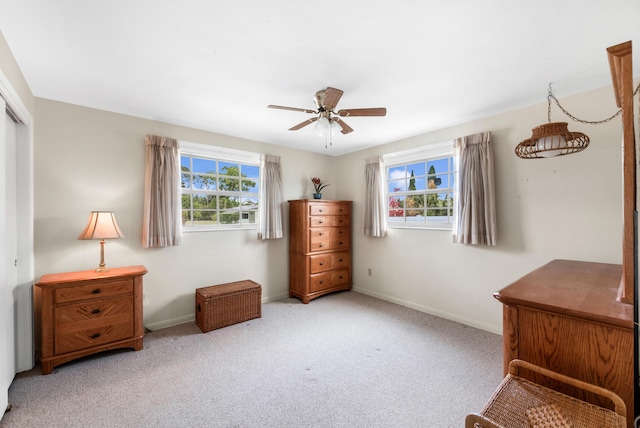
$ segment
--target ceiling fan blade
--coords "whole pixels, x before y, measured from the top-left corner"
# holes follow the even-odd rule
[[[316,117],[312,117],[296,125],[289,129],[290,130],[292,131],[301,129],[301,128],[310,124],[318,120],[318,118]]]
[[[342,120],[340,119],[341,118],[335,117],[331,119],[333,120],[339,124],[342,129],[341,133],[346,134],[353,132],[353,129]]]
[[[343,117],[354,116],[386,116],[386,108],[362,108],[360,109],[344,109],[337,112],[338,115]]]
[[[342,90],[330,87],[327,87],[324,99],[323,108],[328,111],[332,111],[336,106],[343,94]]]
[[[307,109],[290,107],[274,105],[269,105],[266,107],[270,108],[277,109],[294,111],[298,111],[308,113],[318,113],[314,110],[311,110]]]

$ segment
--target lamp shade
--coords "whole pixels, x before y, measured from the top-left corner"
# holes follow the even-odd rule
[[[92,211],[89,216],[88,222],[85,228],[78,238],[80,240],[101,239],[99,240],[123,238],[125,237],[117,223],[114,212],[110,211]]]

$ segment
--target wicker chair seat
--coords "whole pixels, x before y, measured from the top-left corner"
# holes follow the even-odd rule
[[[619,397],[608,390],[560,375],[519,360],[515,360],[510,363],[509,372],[480,413],[467,416],[466,427],[499,428],[603,428],[611,427],[621,428],[626,426],[626,409],[624,403]],[[588,386],[586,390],[604,396],[613,402],[616,410],[610,410],[582,401],[515,375],[518,367],[523,367],[574,385],[580,387]]]

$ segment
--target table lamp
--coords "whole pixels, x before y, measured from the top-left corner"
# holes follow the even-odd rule
[[[78,238],[80,240],[100,239],[100,264],[96,271],[97,272],[105,272],[109,269],[105,267],[104,258],[104,247],[105,239],[116,239],[125,237],[117,223],[114,212],[110,211],[92,211],[89,216],[87,225]]]

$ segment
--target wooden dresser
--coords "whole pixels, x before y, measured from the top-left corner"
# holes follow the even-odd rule
[[[142,303],[143,287],[142,277],[147,271],[144,266],[111,268],[108,272],[85,271],[43,275],[34,287],[34,306],[36,345],[36,357],[40,360],[43,374],[49,374],[56,366],[84,356],[107,350],[121,348],[133,348],[137,351],[142,349],[144,332]]]
[[[306,305],[312,299],[334,291],[351,289],[352,282],[351,263],[351,201],[307,200],[289,200],[290,237],[289,246],[289,296],[301,299]]]
[[[563,260],[554,260],[525,276],[494,295],[503,305],[503,330],[504,368],[506,376],[509,361],[517,358],[534,364],[607,389],[619,395],[627,405],[628,427],[632,426],[634,403],[634,374],[633,305],[617,302],[617,295],[622,273],[621,265]],[[581,394],[562,385],[540,378],[536,382],[572,395],[603,405],[598,399]]]

